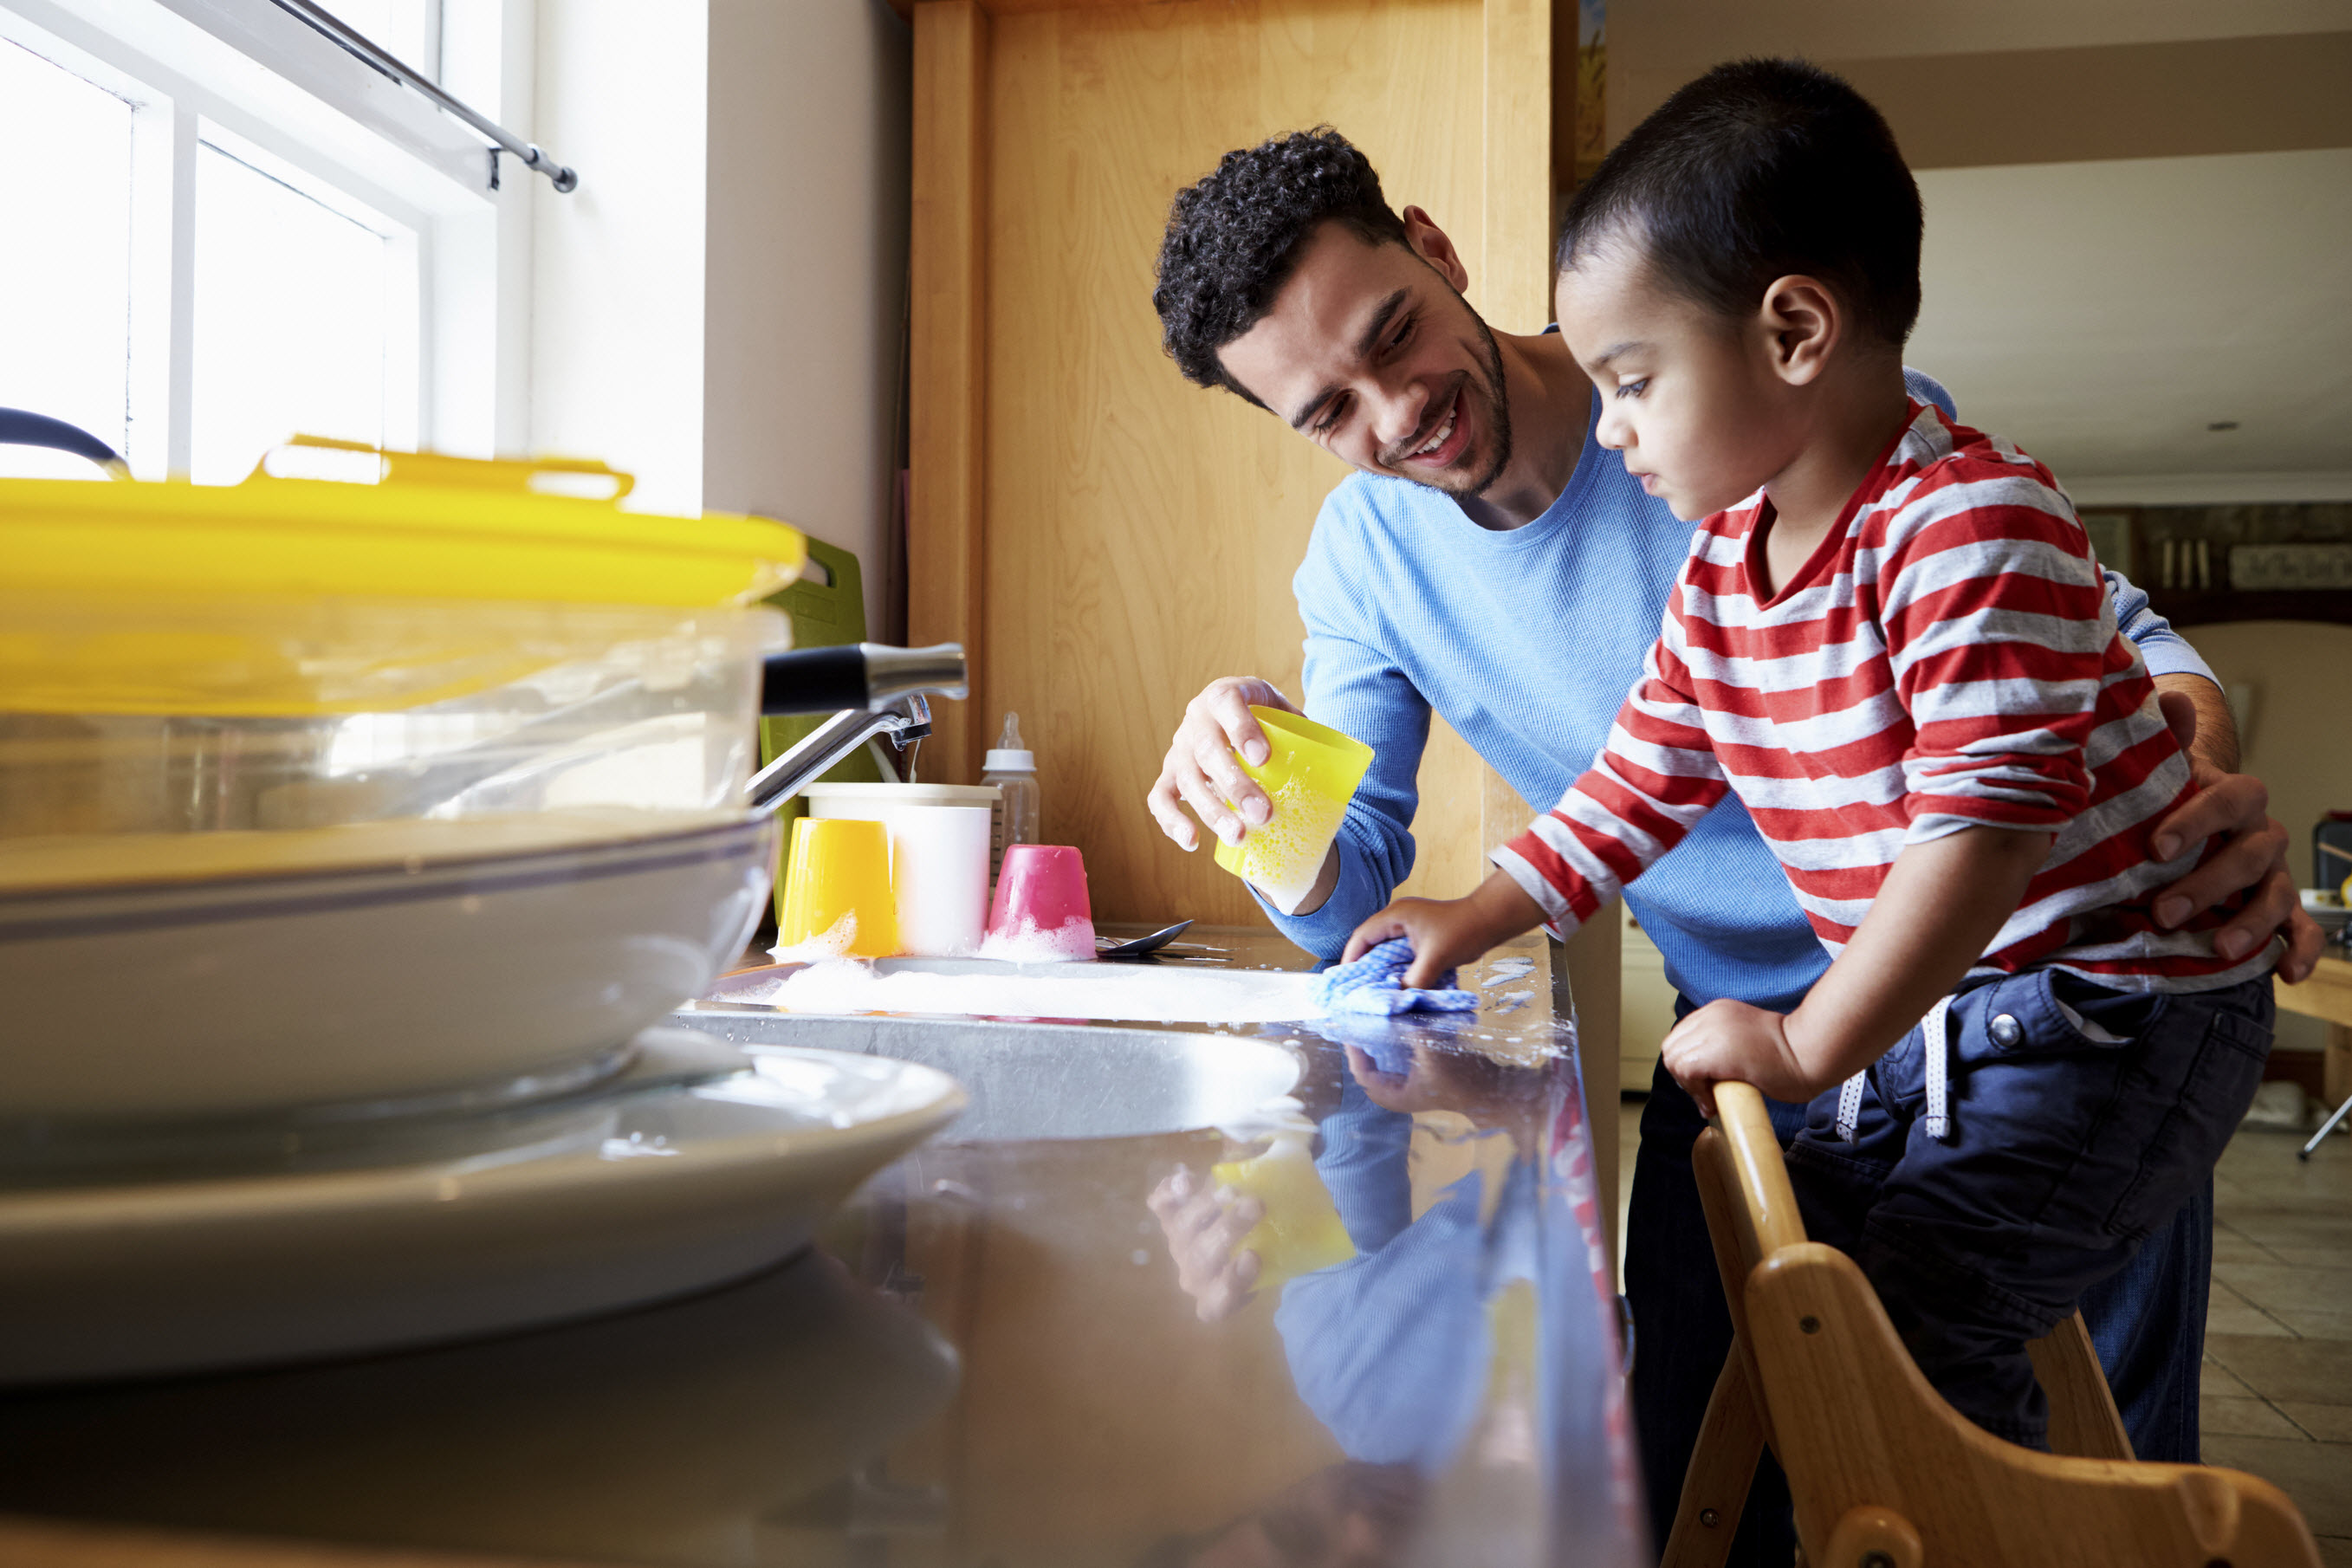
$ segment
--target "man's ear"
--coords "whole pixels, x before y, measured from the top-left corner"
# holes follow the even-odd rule
[[[1436,225],[1424,209],[1409,205],[1401,215],[1406,227],[1408,246],[1432,266],[1458,294],[1466,291],[1469,279],[1467,272],[1451,238]]]
[[[1773,373],[1787,384],[1802,386],[1820,375],[1843,339],[1847,324],[1836,296],[1817,279],[1801,274],[1778,278],[1767,288],[1755,324],[1764,340]]]

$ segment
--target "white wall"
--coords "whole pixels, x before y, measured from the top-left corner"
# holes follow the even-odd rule
[[[880,0],[709,0],[707,331],[703,377],[703,503],[709,508],[777,516],[859,556],[870,638],[898,634],[887,619],[890,503],[895,473],[901,330],[908,250],[911,51],[908,30]]]
[[[2293,835],[2288,865],[2299,883],[2310,880],[2312,858],[2310,829],[2326,809],[2352,809],[2352,733],[2341,718],[2352,709],[2352,627],[2302,623],[2251,622],[2191,627],[2185,634],[2227,686],[2251,688],[2251,711],[2242,717],[2243,770],[2263,779],[2270,791],[2271,812]],[[2280,1014],[2279,1042],[2286,1049],[2318,1050],[2325,1045],[2325,1028],[2315,1021]]]
[[[530,179],[535,186],[530,447],[536,452],[599,458],[638,477],[631,508],[676,514],[702,510],[705,328],[706,124],[709,16],[706,0],[540,0],[534,139],[580,173],[579,189],[565,195],[509,164],[506,179]]]
[[[1923,171],[1917,177],[1927,212],[1922,314],[1905,357],[1950,386],[1963,420],[2017,441],[2080,493],[2109,476],[2337,475],[2352,464],[2352,149]],[[2251,499],[2244,487],[2221,486],[2231,500]],[[2299,487],[2315,495],[2341,479]]]
[[[859,555],[871,637],[892,635],[889,551],[908,223],[911,44],[908,27],[877,0],[539,0],[535,139],[581,172],[581,187],[567,196],[529,175],[535,187],[529,449],[599,458],[638,477],[631,507],[664,512],[747,511],[782,518]]]

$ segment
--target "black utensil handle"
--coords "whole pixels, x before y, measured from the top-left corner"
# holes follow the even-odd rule
[[[856,644],[797,650],[767,656],[764,661],[761,713],[772,716],[866,710],[869,702],[867,666],[864,649]]]
[[[103,466],[120,465],[121,458],[109,445],[77,426],[53,417],[21,409],[0,407],[0,444],[32,446],[72,453]]]

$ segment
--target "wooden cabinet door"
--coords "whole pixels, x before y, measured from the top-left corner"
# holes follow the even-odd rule
[[[1204,851],[1187,857],[1162,837],[1141,804],[1187,700],[1215,676],[1255,673],[1297,693],[1303,633],[1289,586],[1322,498],[1346,473],[1341,465],[1237,396],[1189,384],[1162,353],[1150,291],[1170,198],[1233,148],[1325,121],[1366,151],[1394,205],[1421,205],[1455,238],[1472,274],[1471,301],[1499,329],[1531,331],[1548,320],[1553,174],[1551,0],[1212,0],[1052,6],[1022,0],[917,0],[909,556],[910,641],[961,640],[972,656],[972,700],[940,705],[926,776],[968,782],[1006,710],[1017,710],[1040,763],[1045,840],[1077,845],[1087,856],[1097,919],[1256,923],[1255,905]],[[1485,766],[1440,724],[1423,764],[1415,889],[1454,895],[1480,876]],[[1523,816],[1504,789],[1498,816]]]

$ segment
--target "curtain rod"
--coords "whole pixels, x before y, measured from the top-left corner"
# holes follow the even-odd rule
[[[368,39],[312,0],[273,0],[274,4],[381,74],[415,90],[492,142],[490,187],[498,188],[498,154],[501,150],[519,158],[527,168],[547,174],[557,193],[571,193],[579,184],[575,170],[559,163],[536,144],[528,143],[447,93],[436,84]]]

